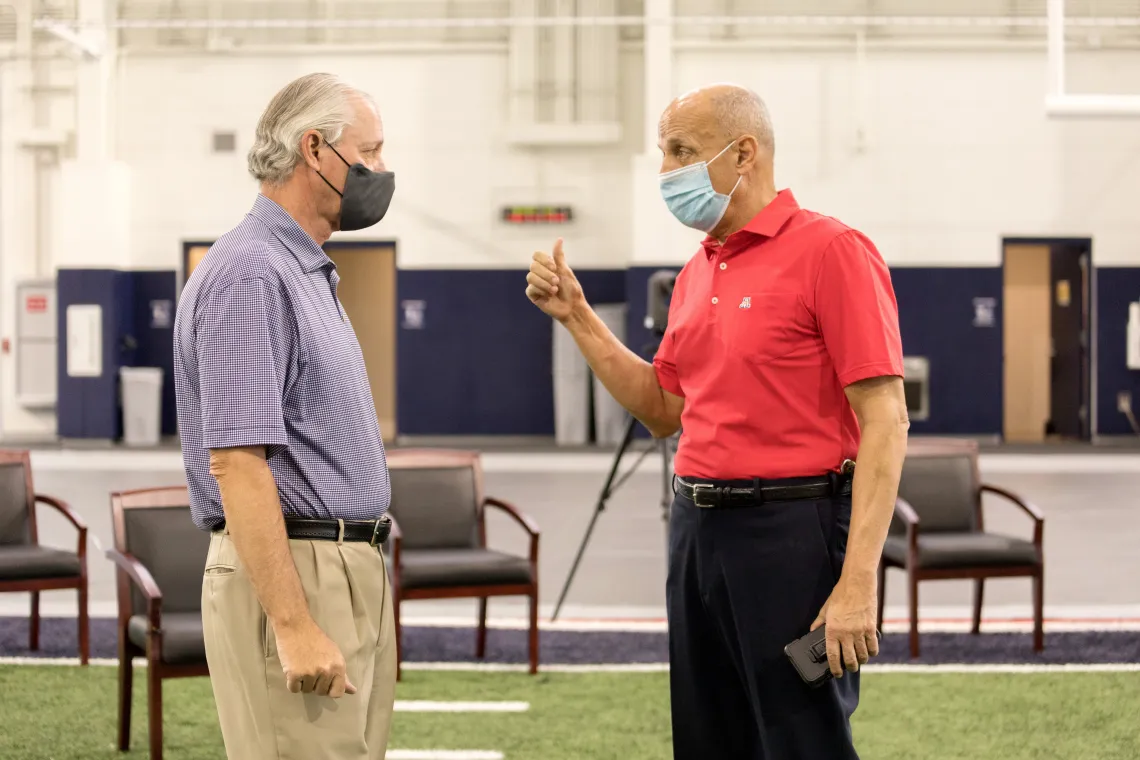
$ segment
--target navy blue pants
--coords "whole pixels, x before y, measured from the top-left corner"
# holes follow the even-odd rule
[[[669,627],[672,730],[675,760],[856,760],[849,720],[858,703],[859,675],[848,672],[816,689],[805,686],[783,652],[785,645],[806,633],[837,580],[844,560],[851,510],[850,496],[729,508],[697,508],[692,501],[677,494],[670,514],[667,610]]]

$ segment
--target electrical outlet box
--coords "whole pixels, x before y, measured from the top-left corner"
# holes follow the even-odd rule
[[[1131,392],[1125,391],[1118,392],[1117,401],[1117,410],[1122,413],[1128,413],[1132,408],[1132,396]]]

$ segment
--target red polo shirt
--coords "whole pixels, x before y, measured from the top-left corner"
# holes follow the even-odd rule
[[[723,246],[710,237],[679,274],[671,300],[668,327],[653,365],[662,388],[685,399],[675,470],[679,476],[716,479],[775,478],[817,475],[838,469],[844,458],[855,458],[859,442],[858,424],[843,387],[870,377],[903,374],[897,306],[887,266],[869,238],[834,219],[800,208],[789,189],[783,191],[741,230],[729,236]]]

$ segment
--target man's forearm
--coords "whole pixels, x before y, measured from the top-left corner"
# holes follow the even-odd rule
[[[255,451],[240,449],[211,451],[211,471],[218,483],[228,530],[242,564],[267,615],[274,627],[297,628],[312,620],[296,568],[290,550],[276,484],[264,456]]]
[[[907,445],[907,423],[903,422],[869,424],[862,432],[853,486],[851,523],[843,569],[844,576],[867,580],[875,578],[884,542],[892,519],[899,481]]]
[[[665,409],[664,397],[653,366],[633,352],[620,341],[589,306],[584,306],[563,323],[573,337],[591,369],[615,400],[652,431],[664,423]]]

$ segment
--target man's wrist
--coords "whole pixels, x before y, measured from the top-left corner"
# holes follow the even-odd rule
[[[270,616],[270,621],[275,631],[279,633],[295,633],[301,631],[314,622],[307,610],[299,610],[272,616]]]
[[[583,300],[582,302],[573,306],[567,316],[560,321],[567,329],[572,330],[580,328],[586,324],[590,310],[588,303]]]
[[[872,584],[877,585],[877,578],[878,562],[871,564],[849,554],[845,559],[841,573],[840,581],[846,584],[853,584],[860,587]]]

